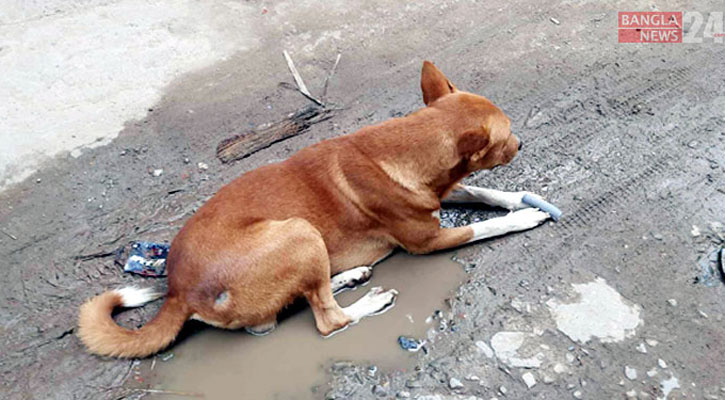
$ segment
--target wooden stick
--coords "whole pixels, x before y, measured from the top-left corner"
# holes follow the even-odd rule
[[[326,78],[325,80],[322,97],[323,101],[325,100],[327,96],[328,86],[329,82],[334,75],[335,73],[341,57],[341,53],[338,53],[336,60],[330,72]]]
[[[338,109],[334,108],[322,108],[314,105],[310,105],[288,115],[284,120],[258,126],[250,131],[221,141],[217,148],[217,157],[224,163],[244,158],[275,143],[299,134],[315,123],[321,122],[331,118]]]
[[[306,86],[301,76],[297,70],[289,54],[286,50],[283,50],[283,53],[289,68],[297,85],[299,91],[309,99],[322,107],[324,105],[321,101],[312,96]]]

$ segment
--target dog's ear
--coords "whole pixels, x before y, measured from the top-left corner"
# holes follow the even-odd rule
[[[423,94],[423,99],[425,104],[428,105],[437,99],[447,94],[454,93],[457,89],[434,64],[428,61],[424,61],[423,64],[421,80],[421,87]]]

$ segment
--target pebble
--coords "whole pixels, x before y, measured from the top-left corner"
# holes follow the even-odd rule
[[[663,235],[662,235],[658,233],[656,234],[653,235],[653,236],[655,239],[660,241],[663,240]]]
[[[203,162],[199,162],[197,165],[198,169],[203,170],[208,170],[209,167],[208,164],[207,164]]]
[[[408,398],[410,397],[410,393],[406,391],[401,391],[396,394],[397,399],[398,398]]]
[[[566,353],[565,358],[566,356],[566,360],[570,363],[573,363],[575,359],[575,357],[574,355],[570,353]]]
[[[449,387],[452,389],[459,389],[464,387],[463,383],[459,380],[455,378],[450,378],[449,383]]]
[[[625,372],[625,376],[630,380],[635,380],[637,377],[637,373],[636,369],[628,366],[625,366],[624,370]]]
[[[567,367],[560,363],[556,363],[553,368],[554,372],[558,373],[556,374],[561,374],[567,372]]]
[[[670,306],[675,307],[679,304],[678,303],[676,299],[672,298],[673,299],[668,299],[667,302],[668,302]]]
[[[666,369],[667,367],[667,366],[666,362],[662,359],[658,359],[658,364],[662,369]]]
[[[647,375],[648,377],[652,377],[656,376],[658,372],[656,368],[652,368],[651,370],[647,371]]]
[[[704,318],[706,319],[708,318],[708,314],[707,314],[703,311],[702,310],[698,310],[698,314]]]
[[[575,397],[577,399],[581,399],[582,397],[582,392],[578,390],[574,392],[573,393],[573,397]]]
[[[485,342],[481,341],[476,341],[475,344],[478,349],[488,358],[492,358],[494,356],[494,352],[493,351]]]
[[[641,353],[645,354],[647,353],[647,349],[645,343],[640,343],[636,348],[637,351]]]
[[[556,25],[560,25],[560,21],[557,19],[553,17],[552,18],[551,16],[550,21]]]
[[[700,236],[701,233],[699,229],[700,228],[695,225],[692,225],[692,229],[691,232],[690,232],[693,237],[697,237]]]
[[[529,389],[536,385],[536,380],[534,376],[531,372],[527,372],[521,375],[522,379]]]
[[[382,386],[378,384],[377,384],[373,386],[373,388],[372,392],[375,396],[380,397],[386,397],[387,395],[388,394],[386,389]]]
[[[163,169],[154,169],[152,173],[152,174],[154,177],[158,177],[162,175],[163,173]]]
[[[506,395],[507,391],[508,391],[506,387],[505,386],[501,386],[499,387],[499,391],[502,395]]]
[[[627,398],[631,398],[633,399],[637,397],[637,393],[635,389],[628,391],[625,393],[627,397]]]
[[[555,382],[555,378],[547,374],[544,374],[543,377],[543,382],[546,384],[551,384],[551,383]]]
[[[659,343],[657,340],[653,339],[646,339],[645,341],[649,346],[654,347]]]

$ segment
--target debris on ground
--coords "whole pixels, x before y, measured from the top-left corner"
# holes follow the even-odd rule
[[[124,266],[124,271],[138,274],[146,276],[150,276],[157,277],[166,275],[166,260],[170,246],[168,243],[158,243],[142,241],[132,243],[129,256]]]
[[[725,277],[725,273],[722,269],[721,252],[724,250],[720,247],[718,248],[710,248],[707,252],[698,262],[698,264],[701,270],[701,275],[695,279],[697,283],[701,283],[708,287],[713,287],[723,282],[723,278],[720,276],[721,270]]]
[[[398,341],[399,344],[402,349],[412,352],[416,352],[420,350],[425,344],[425,340],[422,341],[411,337],[399,336]]]

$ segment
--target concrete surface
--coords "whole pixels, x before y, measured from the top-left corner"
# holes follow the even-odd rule
[[[508,113],[526,146],[512,166],[469,178],[471,184],[541,193],[565,211],[565,218],[532,231],[462,248],[457,256],[470,276],[450,300],[452,309],[428,354],[419,353],[416,370],[367,372],[369,366],[340,362],[329,369],[329,384],[314,389],[324,398],[500,399],[505,398],[725,398],[725,301],[725,286],[719,272],[706,278],[697,262],[723,243],[725,124],[725,48],[722,44],[617,45],[617,10],[671,10],[722,11],[722,1],[557,2],[457,1],[404,3],[382,0],[352,6],[345,2],[243,2],[241,8],[229,3],[169,3],[158,19],[185,14],[176,7],[225,7],[218,17],[243,13],[240,22],[201,16],[178,17],[192,28],[222,36],[223,49],[213,56],[166,67],[167,53],[111,46],[108,58],[138,57],[128,75],[159,74],[155,79],[130,77],[107,93],[102,83],[78,91],[77,104],[85,107],[86,90],[102,98],[121,89],[141,93],[144,106],[90,108],[102,117],[103,137],[116,137],[106,145],[83,150],[77,158],[58,153],[60,144],[41,154],[59,154],[44,163],[22,164],[38,172],[0,193],[0,351],[1,397],[6,398],[121,398],[142,396],[143,376],[134,372],[153,361],[118,361],[86,355],[74,334],[76,308],[85,298],[113,286],[132,282],[163,287],[164,282],[123,275],[105,254],[134,239],[168,240],[201,202],[240,173],[286,157],[306,145],[411,111],[422,105],[418,85],[420,62],[433,59],[458,87],[488,96]],[[344,55],[329,91],[332,99],[348,108],[337,117],[228,167],[213,158],[217,142],[250,126],[275,120],[306,103],[300,95],[277,84],[291,81],[280,51],[289,50],[312,91],[318,91],[338,52]],[[9,126],[42,126],[33,147],[43,148],[42,134],[63,134],[41,120],[65,117],[57,97],[48,96],[29,79],[13,80],[16,90],[39,101],[6,95],[7,79],[0,80],[5,104],[56,104],[56,114],[30,107],[26,112],[10,110],[2,125],[4,139]],[[66,12],[13,13],[0,27],[3,42],[26,43],[15,26],[35,27],[39,33],[77,16],[100,24],[99,10],[133,2],[77,3]],[[8,76],[49,68],[53,54],[21,49],[22,68],[9,68]],[[120,315],[121,323],[136,327],[155,313],[158,303]],[[444,224],[458,224],[490,214],[453,209],[442,213]],[[162,42],[188,50],[204,40],[164,34]],[[31,150],[2,142],[3,165],[9,165],[18,153]],[[577,290],[592,287],[606,296],[589,300]],[[579,315],[586,316],[593,324],[556,324]],[[154,37],[151,21],[143,34]],[[198,161],[209,164],[209,170],[197,169]],[[86,142],[64,146],[66,152]],[[77,256],[102,253],[89,260]]]

